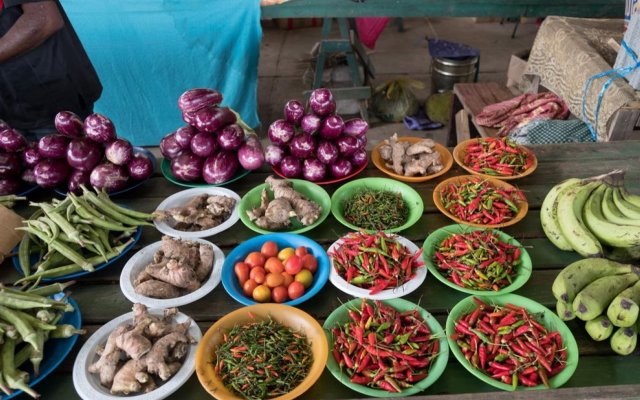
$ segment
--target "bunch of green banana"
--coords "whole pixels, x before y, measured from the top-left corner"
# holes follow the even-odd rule
[[[614,351],[620,354],[625,355],[632,353],[636,347],[638,332],[640,328],[640,268],[627,264],[623,264],[602,258],[587,258],[575,262],[565,267],[558,275],[552,284],[552,292],[557,301],[557,312],[561,319],[566,320],[578,318],[586,322],[586,329],[591,338],[597,341],[605,340],[611,337],[611,346]]]
[[[640,195],[631,194],[624,189],[623,181],[624,173],[621,169],[607,174],[584,179],[570,178],[553,187],[544,199],[541,209],[541,223],[546,236],[558,248],[569,251],[574,250],[584,257],[601,257],[605,255],[617,260],[625,261],[640,258]]]

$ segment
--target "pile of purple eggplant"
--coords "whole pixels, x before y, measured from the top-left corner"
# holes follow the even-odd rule
[[[0,195],[18,193],[30,184],[46,188],[55,188],[78,193],[82,184],[111,192],[124,189],[133,181],[146,180],[153,172],[153,162],[143,154],[135,154],[129,141],[117,137],[115,127],[112,121],[103,115],[96,113],[89,115],[84,121],[71,111],[60,111],[55,118],[55,126],[58,133],[46,135],[36,142],[30,142],[17,130],[0,121]]]
[[[260,168],[264,162],[264,156],[261,145],[256,135],[239,119],[237,114],[229,108],[219,106],[222,101],[222,94],[214,89],[196,88],[185,91],[178,99],[178,106],[182,113],[184,121],[188,124],[166,135],[160,142],[160,149],[165,158],[171,160],[171,172],[178,180],[192,182],[203,180],[209,184],[221,184],[233,178],[241,168],[252,170]]]
[[[301,178],[316,182],[347,177],[368,162],[367,154],[365,147],[367,142],[366,135],[369,126],[365,120],[357,118],[344,121],[336,112],[336,104],[330,89],[321,88],[313,91],[310,96],[308,111],[298,100],[291,100],[286,103],[284,109],[284,119],[275,120],[268,129],[268,136],[272,143],[265,150],[266,162],[279,169],[282,175],[288,178]]]

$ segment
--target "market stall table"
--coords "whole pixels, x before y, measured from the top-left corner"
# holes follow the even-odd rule
[[[534,272],[529,282],[516,292],[552,308],[556,304],[551,292],[551,283],[561,268],[580,258],[576,253],[559,251],[545,238],[539,219],[539,208],[548,190],[559,181],[572,177],[587,177],[620,168],[627,169],[626,184],[633,193],[640,193],[640,169],[634,168],[640,161],[640,140],[610,143],[553,145],[533,147],[540,163],[534,174],[515,183],[525,192],[530,205],[529,213],[523,221],[504,230],[526,246],[533,260]],[[455,399],[525,399],[568,399],[589,397],[610,398],[636,398],[640,390],[637,372],[640,367],[640,359],[637,354],[625,357],[614,355],[608,342],[596,343],[588,337],[581,322],[573,320],[568,323],[579,343],[580,361],[576,372],[563,389],[551,391],[519,392],[519,398],[510,393],[491,393],[494,389],[473,377],[452,357],[443,375],[436,383],[421,394],[430,399],[455,398],[451,394],[473,393]],[[72,296],[80,305],[83,323],[90,333],[80,339],[74,352],[58,370],[36,388],[48,400],[63,400],[77,398],[70,375],[76,352],[93,331],[111,319],[130,311],[132,304],[120,293],[119,278],[124,260],[110,267],[80,279],[72,288]],[[427,234],[452,222],[434,208],[432,192],[435,185],[446,178],[464,173],[457,165],[447,174],[433,181],[412,185],[423,198],[425,209],[422,220],[401,234],[421,246]],[[422,287],[404,298],[419,304],[437,317],[443,325],[448,311],[466,295],[445,286],[428,275]],[[195,319],[204,331],[220,318],[240,306],[219,286],[209,296],[179,309]],[[166,197],[182,189],[169,183],[162,176],[156,176],[143,186],[114,200],[138,210],[151,212]],[[349,297],[328,283],[322,291],[300,307],[322,322]],[[363,397],[338,383],[326,369],[321,378],[302,398],[307,399],[350,399]],[[230,229],[209,239],[228,253],[237,245],[256,234],[239,222]],[[332,217],[307,234],[326,248],[336,239],[348,231]],[[187,384],[171,397],[192,400],[209,398],[194,374]],[[265,169],[228,186],[241,195],[263,182],[270,172]],[[8,259],[0,267],[0,282],[13,283],[19,276]],[[145,227],[138,249],[158,240],[161,234],[152,227]],[[372,164],[358,177],[383,176]],[[47,200],[53,193],[41,190],[33,194],[33,200]],[[30,215],[30,209],[24,204],[15,209],[24,216]],[[330,193],[337,190],[338,184],[327,188]]]

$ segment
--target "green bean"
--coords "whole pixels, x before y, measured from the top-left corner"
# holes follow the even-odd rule
[[[59,293],[64,292],[67,288],[76,283],[76,281],[67,281],[69,282],[60,283],[58,282],[50,285],[37,288],[29,290],[26,294],[32,294],[42,296],[50,296]]]
[[[94,271],[93,265],[85,260],[80,254],[69,247],[60,242],[56,240],[48,241],[46,239],[42,234],[42,233],[32,229],[33,230],[29,230],[44,241],[48,243],[50,247],[54,249],[76,264],[80,266],[83,270],[90,271]]]
[[[22,309],[30,309],[47,307],[51,307],[51,305],[44,304],[38,301],[20,300],[12,297],[5,293],[0,299],[0,305],[9,307],[15,310]]]
[[[100,237],[96,231],[89,225],[85,225],[87,232],[89,238],[93,244],[93,246],[98,254],[102,256],[106,262],[108,259],[106,256],[105,246],[103,245]]]
[[[36,303],[40,304],[39,308],[45,308],[52,307],[56,309],[60,309],[66,311],[73,311],[73,307],[69,304],[62,301],[58,301],[47,297],[41,296],[35,296],[31,294],[27,293],[18,293],[10,291],[6,289],[0,290],[3,295],[2,297],[9,300],[14,302],[18,301]],[[26,307],[15,307],[8,305],[9,307],[26,309]],[[28,307],[31,308],[36,308],[34,307]]]
[[[36,333],[32,326],[25,321],[20,318],[12,309],[0,305],[0,317],[14,326],[24,341],[32,345],[34,348],[42,350],[38,343],[36,339]]]
[[[67,338],[77,334],[81,335],[86,333],[86,330],[82,329],[77,329],[72,325],[66,324],[61,325],[57,325],[55,330],[50,332],[50,338],[57,339]]]
[[[44,271],[50,268],[57,267],[63,265],[68,262],[67,258],[59,252],[53,250],[48,253],[44,260],[41,263],[37,264],[36,272]]]
[[[39,351],[32,347],[30,353],[29,359],[33,367],[34,376],[39,376],[40,369],[40,365],[43,359],[43,350]],[[36,335],[37,341],[43,349],[44,348],[44,344],[48,336],[44,330],[37,330]],[[56,329],[56,327],[53,328]]]
[[[49,218],[59,226],[62,231],[66,233],[68,237],[80,244],[82,247],[84,242],[82,236],[78,230],[74,227],[61,215],[53,211],[53,207],[48,204],[44,203],[38,203],[37,205],[42,209]]]
[[[70,221],[72,216],[75,212],[76,208],[75,204],[71,203],[66,209],[66,220],[69,221]]]
[[[56,329],[56,326],[47,323],[27,313],[18,310],[14,310],[18,316],[28,323],[34,328],[38,330],[49,330],[51,331]]]
[[[30,267],[30,249],[31,241],[29,235],[25,233],[21,240],[19,247],[18,256],[20,267],[24,276],[28,276],[31,272]]]
[[[17,370],[15,366],[15,362],[14,358],[16,341],[12,339],[8,339],[2,347],[1,354],[3,375],[9,387],[13,389],[22,390],[26,393],[35,398],[39,397],[38,393],[27,385],[26,381],[25,374]]]
[[[111,206],[112,202],[107,203],[107,202],[97,196],[86,188],[82,188],[86,191],[84,197],[90,202],[97,207],[103,212],[117,221],[121,222],[127,225],[136,226],[143,225],[152,226],[154,225],[146,221],[139,220],[124,214],[119,211],[119,209],[123,209],[117,205],[118,209]]]
[[[100,241],[104,247],[108,252],[112,251],[112,247],[110,242],[109,239],[109,231],[108,231],[104,229],[97,229],[97,232],[100,239]]]
[[[122,207],[113,202],[105,191],[98,192],[98,197],[102,200],[108,205],[112,207],[117,211],[121,213],[137,219],[147,220],[151,220],[154,216],[151,214],[142,212]]]

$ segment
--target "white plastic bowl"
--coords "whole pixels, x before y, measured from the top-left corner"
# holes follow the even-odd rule
[[[238,207],[241,199],[239,195],[229,189],[218,187],[208,187],[204,188],[194,188],[181,191],[165,199],[157,208],[157,210],[164,210],[182,206],[195,197],[202,194],[229,196],[237,201],[232,212],[228,219],[221,224],[210,229],[199,231],[182,231],[175,229],[165,222],[154,221],[156,228],[162,233],[170,236],[189,239],[209,237],[222,232],[234,225],[239,219]]]
[[[125,297],[134,303],[141,303],[150,308],[165,308],[176,307],[189,304],[204,297],[212,291],[220,283],[222,267],[224,263],[225,258],[224,254],[220,248],[212,243],[203,239],[189,239],[212,247],[214,256],[213,267],[209,277],[200,288],[188,294],[178,297],[170,299],[160,299],[144,296],[135,292],[133,284],[139,273],[148,265],[152,263],[153,257],[160,247],[162,242],[160,241],[151,244],[143,248],[130,258],[123,268],[120,279],[120,284],[121,290]]]
[[[100,383],[98,374],[92,374],[88,373],[88,367],[99,358],[95,351],[98,345],[104,345],[112,331],[121,325],[131,323],[133,319],[133,311],[113,319],[104,325],[93,334],[81,348],[76,358],[73,369],[73,379],[75,390],[83,400],[116,400],[120,399],[139,400],[158,400],[165,399],[181,387],[191,376],[195,369],[195,355],[198,342],[202,339],[202,332],[193,320],[188,332],[197,342],[189,346],[188,352],[180,370],[168,380],[160,385],[153,391],[145,394],[126,396],[112,395],[107,388],[103,387]],[[182,313],[177,313],[173,318],[173,323],[181,323],[186,321],[190,318]],[[149,309],[150,314],[162,316],[164,311],[160,309]]]
[[[331,268],[329,279],[334,286],[345,293],[358,298],[364,298],[374,300],[388,300],[402,297],[409,294],[417,289],[424,281],[427,275],[427,270],[426,265],[417,269],[415,277],[401,286],[395,288],[387,289],[373,295],[370,294],[370,289],[361,288],[357,286],[350,284],[338,274],[335,267],[333,258],[329,254]],[[396,235],[394,238],[404,246],[409,249],[410,253],[414,254],[419,251],[419,247],[409,240],[401,236]],[[328,254],[338,251],[343,241],[343,237],[332,244],[327,251]]]

